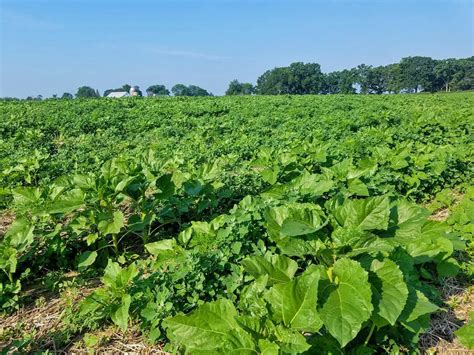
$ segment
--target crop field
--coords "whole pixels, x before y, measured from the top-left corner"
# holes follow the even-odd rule
[[[226,354],[330,354],[415,353],[433,348],[466,351],[474,346],[473,265],[474,205],[474,92],[448,94],[276,96],[181,98],[148,98],[23,101],[0,101],[0,349],[7,351],[109,351]]]

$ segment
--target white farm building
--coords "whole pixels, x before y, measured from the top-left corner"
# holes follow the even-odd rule
[[[112,92],[107,95],[107,98],[115,98],[130,97],[130,94],[124,91],[120,91],[115,92]]]

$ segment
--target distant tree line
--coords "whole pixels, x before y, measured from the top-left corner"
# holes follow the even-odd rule
[[[316,94],[376,94],[407,93],[474,90],[474,56],[469,58],[436,60],[429,57],[414,56],[402,58],[399,63],[390,64],[385,66],[374,66],[362,64],[352,69],[323,73],[319,64],[296,62],[286,67],[279,67],[266,71],[258,78],[255,86],[251,83],[245,83],[234,80],[230,82],[225,95],[270,95],[291,94],[295,95]],[[176,96],[213,96],[207,90],[195,85],[176,84],[169,91],[163,84],[150,85],[146,90],[147,96],[168,96],[172,94]],[[66,92],[61,97],[62,99],[85,98],[94,98],[101,97],[99,91],[88,86],[81,86],[74,95]],[[133,86],[126,84],[119,88],[104,90],[104,97],[113,92],[129,92]],[[43,96],[39,95],[35,97],[28,97],[27,100],[41,100]],[[142,92],[138,88],[134,87],[138,96],[142,96]],[[52,98],[59,98],[56,94]],[[15,98],[4,98],[11,100]]]
[[[350,94],[359,93],[364,94],[405,93],[474,90],[474,57],[459,59],[436,60],[429,57],[415,56],[402,58],[399,63],[375,67],[368,65],[362,64],[352,69],[332,72],[326,74],[322,73],[319,64],[296,62],[287,67],[275,68],[267,71],[258,78],[256,87],[254,89],[255,93],[267,95],[290,94],[300,95],[305,94]],[[231,87],[236,87],[235,80],[229,84],[228,94],[235,94]],[[241,91],[236,94],[246,94]]]

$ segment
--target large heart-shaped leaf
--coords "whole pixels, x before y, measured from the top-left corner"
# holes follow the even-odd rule
[[[173,250],[176,245],[176,240],[174,239],[166,239],[159,241],[155,242],[146,244],[145,247],[149,253],[153,255],[153,256],[157,256],[158,255],[164,251],[169,250]]]
[[[389,196],[378,196],[359,200],[346,200],[342,206],[338,207],[334,213],[335,218],[341,226],[348,227],[358,227],[363,230],[387,230],[389,219]]]
[[[231,301],[224,299],[205,304],[201,306],[189,315],[179,315],[163,320],[163,326],[167,331],[168,338],[173,342],[182,346],[189,352],[233,353],[250,354],[255,353],[255,346],[252,337],[239,326],[236,320],[237,312]]]
[[[296,330],[316,332],[321,328],[322,322],[316,310],[318,285],[319,279],[319,271],[316,270],[298,277],[289,282],[277,284],[271,288],[267,296],[269,302],[273,311],[274,316],[285,325]]]
[[[99,231],[104,234],[115,234],[119,233],[121,229],[124,225],[124,216],[122,212],[120,211],[115,211],[112,216],[109,217],[112,217],[107,219],[99,222],[98,227]]]
[[[372,295],[371,288],[368,279],[368,274],[357,261],[346,259],[340,259],[333,265],[332,272],[333,282],[329,285],[330,289],[328,298],[320,310],[320,315],[324,324],[331,335],[335,337],[341,346],[343,347],[357,335],[360,330],[363,323],[370,318],[373,308],[371,301]]]
[[[296,262],[289,258],[284,256],[274,256],[271,262],[260,256],[253,256],[245,259],[242,262],[244,269],[257,279],[261,276],[268,275],[268,284],[270,285],[278,283],[284,283],[290,281],[296,272],[298,266]]]
[[[408,289],[402,273],[394,261],[387,259],[383,261],[373,260],[370,270],[375,274],[370,278],[374,295],[375,307],[377,314],[386,320],[393,326],[404,309],[408,296]]]

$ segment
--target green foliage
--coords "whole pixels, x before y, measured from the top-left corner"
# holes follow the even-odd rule
[[[251,95],[255,93],[255,87],[250,83],[241,83],[236,80],[234,80],[229,83],[229,86],[225,93],[227,95]]]
[[[91,98],[100,97],[100,95],[97,90],[87,86],[83,86],[77,89],[76,98]]]
[[[211,94],[204,89],[199,87],[195,85],[192,85],[186,86],[182,84],[177,84],[172,87],[171,92],[172,92],[174,96],[212,96]]]
[[[170,95],[170,91],[163,85],[152,85],[147,88],[146,91],[149,97],[150,96],[168,96]]]
[[[471,312],[470,316],[471,320],[466,324],[456,331],[455,333],[461,343],[469,349],[474,351],[474,321],[471,319],[474,319],[474,313]]]
[[[442,190],[471,180],[470,94],[447,96],[406,97],[354,98],[261,97],[204,99],[76,101],[70,108],[71,117],[79,118],[65,123],[49,117],[40,128],[32,122],[49,110],[71,104],[66,101],[35,103],[4,103],[14,120],[5,114],[7,124],[0,123],[6,138],[0,147],[2,165],[6,167],[0,181],[11,194],[6,204],[15,210],[17,218],[0,241],[0,303],[5,313],[20,306],[23,287],[47,271],[77,270],[81,273],[103,273],[101,286],[79,304],[77,311],[69,311],[82,332],[109,321],[124,331],[133,321],[151,342],[164,341],[171,352],[210,353],[368,353],[402,348],[415,352],[418,337],[429,327],[429,316],[442,306],[434,285],[466,267],[457,261],[457,254],[472,247],[472,189],[466,188],[462,202],[454,206],[446,223],[428,220],[430,212],[416,204],[439,192],[436,206],[453,205],[454,200]],[[18,154],[31,155],[32,161],[19,162],[5,151],[28,136],[34,144],[18,148]],[[58,129],[65,131],[54,138],[70,146],[63,152],[60,144],[51,142]],[[99,164],[111,149],[123,154]],[[139,116],[144,109],[154,111],[159,119]],[[18,115],[24,107],[33,117]],[[98,138],[105,149],[93,145]],[[153,149],[144,149],[151,141]]]

